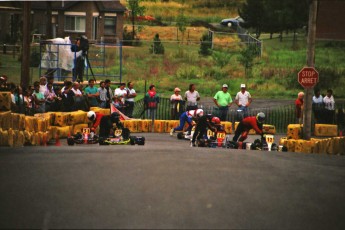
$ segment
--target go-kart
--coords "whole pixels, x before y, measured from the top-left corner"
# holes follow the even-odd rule
[[[206,134],[203,139],[197,141],[197,146],[200,147],[214,147],[212,148],[221,147],[225,147],[226,133],[223,125],[220,125],[215,133],[212,130],[208,129]]]
[[[277,143],[276,145],[274,142],[274,136],[272,135],[265,134],[261,139],[257,139],[253,142],[255,143],[245,142],[237,142],[226,140],[226,148],[235,149],[248,149],[248,145],[250,146],[250,150],[254,150],[271,151],[277,151],[278,149]]]
[[[190,140],[188,141],[192,140],[193,135],[195,130],[195,126],[193,126],[191,131],[189,133],[188,131],[184,132],[178,132],[177,135],[177,139],[181,139]]]
[[[91,133],[90,128],[83,128],[82,131],[82,133],[79,132],[74,135],[68,137],[67,140],[67,144],[71,146],[71,145],[78,144],[95,144],[99,142],[99,137],[92,132]]]
[[[145,138],[143,137],[130,136],[130,131],[126,128],[120,129],[122,128],[119,128],[115,130],[113,135],[107,138],[99,138],[99,144],[102,145],[126,145],[128,144],[133,145],[137,144],[138,145],[144,145],[145,143]]]

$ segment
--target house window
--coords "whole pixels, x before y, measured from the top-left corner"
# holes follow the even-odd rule
[[[86,20],[85,16],[67,16],[66,14],[65,19],[65,31],[81,32],[85,32],[85,28]]]
[[[104,20],[104,34],[107,35],[116,35],[116,17],[105,17]]]

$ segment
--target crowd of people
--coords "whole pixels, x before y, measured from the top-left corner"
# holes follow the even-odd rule
[[[3,75],[0,78],[0,91],[7,91],[11,92],[11,108],[12,112],[23,113],[27,115],[32,115],[36,113],[41,113],[53,111],[70,112],[80,110],[89,111],[90,107],[110,108],[111,103],[121,112],[129,117],[133,117],[134,100],[137,95],[132,82],[127,82],[127,88],[125,83],[120,83],[119,87],[113,90],[110,87],[111,80],[100,81],[98,88],[94,79],[90,79],[86,87],[76,81],[74,82],[65,80],[62,87],[58,86],[54,87],[54,78],[42,76],[39,80],[34,82],[33,85],[23,88],[13,83],[7,81],[7,76]]]

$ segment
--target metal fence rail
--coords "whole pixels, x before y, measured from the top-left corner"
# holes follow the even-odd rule
[[[285,134],[287,131],[287,125],[296,123],[295,107],[293,104],[288,106],[283,106],[271,108],[252,108],[248,111],[249,116],[254,116],[260,112],[264,112],[266,115],[266,124],[274,125],[278,134]],[[157,113],[156,119],[161,120],[171,120],[170,107],[170,98],[160,98],[160,103],[158,104]],[[134,118],[147,118],[144,114],[144,103],[143,98],[135,103],[133,115]],[[234,124],[237,120],[237,113],[236,109],[230,108],[228,113],[227,120]],[[215,106],[205,106],[201,104],[199,107],[203,109],[205,113],[217,115],[218,111]],[[345,109],[345,103],[337,104],[336,109]],[[333,123],[336,124],[338,123],[336,115]],[[314,126],[314,122],[312,118],[312,130]]]

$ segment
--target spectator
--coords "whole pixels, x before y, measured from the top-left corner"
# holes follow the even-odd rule
[[[180,94],[181,90],[179,88],[175,88],[174,90],[174,94],[170,96],[171,110],[171,119],[174,120],[178,120],[181,115],[183,111],[183,99],[181,95]]]
[[[312,108],[314,115],[314,119],[315,123],[322,123],[322,115],[324,108],[323,98],[321,94],[319,89],[315,89],[314,91],[314,95],[312,99]]]
[[[73,111],[79,110],[83,110],[85,111],[89,109],[87,108],[86,107],[84,97],[81,90],[80,89],[80,85],[77,81],[73,83],[72,86],[71,91],[70,89],[69,94],[71,94],[73,99],[72,110]]]
[[[53,92],[54,90],[54,77],[53,76],[49,76],[48,78],[47,76],[47,89],[49,89],[48,84],[51,84],[51,88]]]
[[[226,121],[228,112],[228,108],[232,105],[232,99],[230,94],[228,91],[228,85],[223,83],[222,90],[217,92],[214,97],[213,100],[217,107],[218,107],[219,113],[219,117],[221,121]]]
[[[153,120],[155,119],[157,107],[159,102],[159,96],[157,95],[155,85],[150,85],[148,92],[145,94],[144,101],[145,110],[147,110],[147,117],[152,119]]]
[[[238,92],[235,98],[235,103],[237,104],[238,108],[237,112],[238,110],[239,112],[240,110],[243,117],[241,118],[244,118],[248,116],[248,108],[252,101],[252,99],[251,94],[247,91],[246,90],[246,86],[245,84],[241,84],[241,88],[240,92]]]
[[[55,93],[53,89],[52,83],[47,83],[47,89],[44,94],[46,102],[45,103],[45,110],[46,112],[51,111],[57,111],[57,110],[55,102],[56,98],[57,98]]]
[[[60,87],[58,87],[55,89],[56,95],[56,101],[55,99],[56,107],[56,111],[64,111],[63,104],[63,100],[65,96],[64,96]]]
[[[296,123],[301,124],[303,123],[303,106],[304,100],[303,102],[304,94],[303,92],[299,92],[298,94],[298,98],[295,101],[295,107],[296,119]]]
[[[323,99],[323,100],[325,107],[325,115],[324,120],[326,124],[332,124],[334,123],[335,109],[335,101],[333,96],[333,92],[330,88],[329,90],[328,88],[326,96]]]
[[[132,82],[128,82],[127,85],[127,95],[125,101],[125,113],[128,117],[132,118],[133,117],[133,113],[135,101],[135,97],[137,96],[136,92],[133,87],[134,87],[134,84]]]
[[[40,87],[39,91],[44,95],[45,93],[46,90],[47,92],[47,78],[43,76],[41,76],[39,81]]]
[[[189,86],[189,90],[185,92],[184,98],[187,102],[187,106],[186,111],[192,110],[194,109],[198,109],[198,101],[200,100],[200,96],[198,92],[195,90],[196,88],[194,84],[190,84]]]
[[[102,108],[106,108],[107,106],[107,102],[110,100],[108,96],[107,97],[108,93],[108,92],[105,87],[105,81],[101,81],[100,83],[100,87],[98,88],[99,98],[100,104],[98,105]]]
[[[6,75],[2,75],[1,77],[0,75],[0,91],[9,91],[8,87],[7,86],[7,77]]]
[[[33,108],[33,104],[32,91],[30,87],[26,88],[28,89],[23,89],[23,96],[25,111],[25,115],[33,116],[34,114]]]
[[[125,98],[127,94],[127,90],[125,88],[126,84],[124,83],[120,83],[119,88],[116,88],[114,91],[114,95],[113,99],[115,99],[115,97],[119,98],[120,96],[122,101],[123,105],[125,102],[124,98]]]
[[[98,107],[99,105],[98,100],[97,100],[99,96],[98,88],[94,86],[95,82],[95,80],[94,79],[90,79],[88,82],[89,84],[85,89],[84,91],[88,99],[88,100],[90,107]]]
[[[34,90],[32,95],[34,103],[35,113],[44,113],[45,111],[45,98],[43,93],[41,92],[40,91],[40,82],[36,81],[35,83],[34,81]]]
[[[110,108],[110,104],[112,100],[113,96],[113,93],[110,86],[111,82],[109,79],[107,79],[103,82],[105,82],[106,96],[107,97],[106,106],[105,108]]]
[[[115,107],[116,108],[122,113],[124,113],[125,109],[125,104],[123,102],[123,97],[121,96],[116,96],[114,97],[114,101],[113,103]]]
[[[72,107],[74,103],[74,98],[73,100],[74,93],[72,92],[71,94],[70,92],[72,88],[72,83],[71,81],[67,81],[66,80],[65,85],[62,90],[63,98],[63,111],[66,112],[70,112],[72,111]]]

